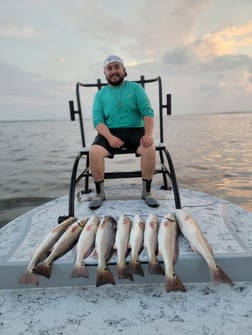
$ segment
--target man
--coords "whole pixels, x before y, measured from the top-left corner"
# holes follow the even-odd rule
[[[122,58],[112,55],[106,58],[104,64],[104,74],[108,84],[95,94],[93,106],[93,124],[98,133],[90,149],[89,155],[91,171],[96,188],[96,194],[89,204],[90,209],[97,209],[105,198],[104,187],[104,177],[105,165],[104,158],[112,155],[114,151],[124,147],[134,149],[137,154],[141,156],[141,168],[143,188],[142,189],[142,197],[150,207],[155,207],[159,205],[158,201],[151,195],[151,183],[155,167],[156,159],[155,147],[153,138],[154,118],[154,114],[145,91],[142,86],[136,83],[124,80],[127,74]]]

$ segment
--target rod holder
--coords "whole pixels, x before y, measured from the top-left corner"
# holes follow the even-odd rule
[[[171,97],[172,98],[171,94],[167,94],[166,97],[166,103],[167,115],[171,115],[172,113],[172,101]]]
[[[79,114],[79,111],[75,111],[74,108],[74,102],[73,100],[69,100],[69,104],[70,116],[71,121],[75,121],[75,114]]]

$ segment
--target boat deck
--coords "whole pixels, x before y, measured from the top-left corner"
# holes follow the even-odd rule
[[[246,210],[210,195],[188,190],[181,189],[181,196],[182,208],[190,213],[199,225],[203,233],[213,248],[215,258],[218,263],[234,282],[252,281],[252,214]],[[64,196],[34,209],[28,212],[14,220],[0,230],[1,251],[0,262],[1,277],[0,282],[0,289],[11,289],[37,287],[33,285],[19,285],[18,280],[25,270],[33,254],[40,243],[52,228],[57,225],[57,217],[66,213],[68,206],[68,197]],[[149,213],[155,213],[160,221],[165,214],[175,212],[173,193],[161,190],[157,187],[153,187],[153,193],[159,200],[160,204],[159,208],[150,208],[140,198],[141,192],[139,185],[131,184],[127,186],[117,185],[106,188],[106,200],[101,207],[92,212],[88,207],[88,200],[93,194],[83,195],[76,204],[75,215],[78,219],[85,217],[111,215],[116,219],[123,214],[132,217],[138,213],[144,220]],[[89,278],[70,278],[75,255],[74,248],[54,262],[51,279],[40,276],[39,287],[57,287],[95,285],[96,277],[97,259],[92,256],[85,260],[89,273]],[[179,257],[175,267],[176,271],[184,283],[210,282],[209,270],[206,263],[200,255],[192,251],[187,241],[180,234],[179,241]],[[150,284],[155,283],[164,283],[164,276],[150,275],[148,271],[148,260],[145,250],[139,255],[144,271],[144,277],[134,275],[134,283]],[[110,261],[110,267],[113,273],[115,269],[116,259],[115,255]],[[130,284],[128,280],[117,279],[116,284]],[[159,255],[158,260],[162,261]]]

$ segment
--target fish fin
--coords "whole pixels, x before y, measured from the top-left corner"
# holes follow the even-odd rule
[[[38,274],[39,274],[48,278],[50,278],[52,270],[52,263],[49,264],[45,262],[42,262],[38,264],[34,270],[35,273]]]
[[[149,262],[148,270],[151,275],[153,274],[160,275],[165,275],[165,273],[161,265],[156,258],[155,261]]]
[[[106,284],[110,284],[115,285],[115,282],[113,274],[109,268],[108,267],[104,269],[99,269],[97,270],[96,287],[98,287]]]
[[[74,278],[78,277],[82,277],[86,278],[89,277],[89,273],[84,263],[85,262],[80,263],[79,265],[75,264],[72,271],[71,277]]]
[[[174,272],[172,277],[166,277],[166,282],[165,284],[166,292],[175,291],[179,291],[186,292],[186,291],[185,287],[183,283],[176,273]]]
[[[229,277],[222,269],[219,265],[215,265],[217,266],[213,269],[214,268],[210,268],[211,277],[213,282],[216,284],[220,284],[224,283],[229,285],[232,286],[234,285],[232,281]]]
[[[139,261],[138,260],[134,261],[131,260],[128,264],[126,268],[126,270],[128,273],[142,275],[140,276],[144,276],[144,272],[142,267]]]
[[[38,286],[39,284],[39,276],[35,273],[31,271],[28,270],[24,272],[24,273],[20,278],[18,282],[21,284],[33,284]]]
[[[96,258],[98,258],[98,254],[96,248],[95,248],[91,254],[91,257]]]
[[[128,279],[132,281],[134,281],[134,279],[131,273],[128,273],[126,270],[126,265],[121,266],[119,265],[116,266],[115,276],[116,278],[121,279]]]
[[[86,252],[83,256],[84,259],[88,257],[92,254],[93,251],[94,253],[94,245],[92,245]]]

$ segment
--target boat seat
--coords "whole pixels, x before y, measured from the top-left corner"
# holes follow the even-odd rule
[[[82,109],[81,90],[88,88],[96,88],[99,90],[108,83],[103,83],[100,79],[97,79],[96,83],[88,84],[78,82],[76,85],[76,95],[77,109],[75,110],[74,101],[70,99],[69,103],[70,115],[71,121],[75,121],[75,115],[79,115],[79,120],[82,146],[75,159],[72,170],[69,193],[69,201],[68,216],[62,216],[57,220],[60,222],[70,216],[74,216],[74,206],[76,191],[76,186],[81,180],[85,182],[81,191],[82,194],[92,192],[89,186],[90,178],[92,177],[89,165],[89,146],[86,145],[85,134],[85,129],[83,119]],[[155,142],[155,148],[159,155],[159,160],[157,159],[156,167],[154,173],[154,177],[157,173],[162,175],[162,184],[161,188],[165,190],[173,190],[176,209],[181,208],[181,204],[179,191],[172,159],[168,150],[164,142],[163,115],[163,110],[166,110],[166,115],[171,115],[171,94],[166,94],[166,104],[163,104],[162,82],[160,77],[152,79],[147,79],[143,76],[140,76],[140,80],[134,80],[143,86],[144,89],[147,84],[156,85],[158,96],[159,112],[154,114],[159,118],[155,118],[155,122],[159,122],[159,138]],[[105,179],[124,178],[132,178],[141,177],[141,171],[139,167],[139,170],[127,171],[115,171],[109,172],[105,171]],[[137,155],[134,150],[126,148],[117,149],[113,156],[107,157],[111,159],[118,155],[133,154]],[[77,174],[81,159],[84,159],[83,170]]]

